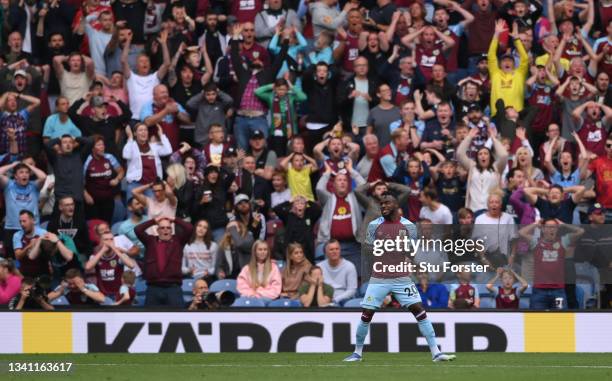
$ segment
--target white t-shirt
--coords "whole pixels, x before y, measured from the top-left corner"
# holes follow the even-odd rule
[[[130,72],[130,76],[127,81],[127,85],[130,107],[134,119],[139,117],[143,105],[153,101],[153,91],[154,87],[160,84],[157,72],[155,72],[146,76],[141,76],[131,71]]]
[[[449,208],[445,204],[440,204],[438,208],[434,211],[428,207],[424,206],[421,208],[419,216],[420,219],[426,219],[430,220],[434,224],[445,224],[449,225],[452,224],[452,214]]]
[[[517,235],[516,226],[513,217],[507,213],[503,212],[499,218],[493,218],[484,213],[478,216],[475,220],[474,230],[472,236],[473,239],[483,239],[485,247],[488,252],[492,252],[498,249],[505,255],[510,255],[510,241],[518,236]]]

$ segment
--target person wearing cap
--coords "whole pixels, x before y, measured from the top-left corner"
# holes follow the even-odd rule
[[[487,54],[480,54],[475,57],[475,68],[474,72],[468,79],[480,84],[480,90],[482,93],[483,101],[484,99],[488,105],[488,98],[490,94],[491,87],[490,78],[488,67],[488,58]]]
[[[79,53],[72,53],[69,55],[58,55],[53,58],[53,66],[55,73],[60,85],[61,94],[69,99],[71,105],[79,99],[85,97],[92,81],[95,75],[93,62],[90,58]],[[68,70],[65,70],[65,64],[68,64]]]
[[[528,55],[518,35],[518,30],[514,27],[510,35],[519,54],[519,66],[515,69],[514,62],[514,57],[509,54],[504,54],[498,62],[497,53],[500,35],[508,30],[503,20],[497,20],[495,27],[495,32],[489,48],[488,57],[488,66],[491,78],[491,117],[497,113],[497,103],[498,99],[502,99],[507,107],[513,107],[518,113],[524,108],[524,100],[525,82],[527,77],[529,66]]]
[[[226,226],[229,220],[226,212],[225,207],[230,195],[230,190],[234,184],[235,175],[216,165],[209,164],[204,170],[204,177],[201,186],[197,188],[194,199],[194,203],[191,216],[193,221],[204,219],[208,221],[215,241],[219,242],[225,231]]]
[[[255,174],[262,177],[267,180],[270,180],[277,163],[277,155],[274,151],[267,148],[266,143],[265,133],[259,130],[255,130],[251,132],[249,140],[249,145],[247,153],[255,158],[256,164]]]
[[[0,98],[0,109],[2,112],[0,115],[0,153],[25,154],[28,148],[27,146],[26,131],[29,130],[28,126],[30,115],[40,104],[40,99],[32,96],[11,92],[5,92]],[[21,99],[29,103],[29,105],[19,110],[17,102]],[[25,75],[24,71],[18,71],[16,75]]]
[[[121,109],[121,115],[117,116],[108,116],[108,102],[101,96],[88,96],[78,100],[69,108],[68,113],[71,119],[79,128],[83,132],[83,136],[87,137],[95,135],[99,135],[103,136],[105,145],[108,152],[116,157],[120,156],[118,145],[121,137],[121,133],[124,126],[130,119],[132,115],[130,110],[125,103],[119,100],[117,104]],[[93,109],[93,116],[89,117],[78,113],[78,111],[87,100]]]
[[[272,65],[264,66],[263,57],[257,51],[257,56],[249,60],[249,68],[245,68],[242,64],[241,54],[243,55],[250,50],[244,45],[251,42],[251,28],[255,29],[252,23],[246,23],[242,25],[235,25],[233,29],[233,37],[230,43],[230,51],[231,63],[238,82],[238,93],[242,95],[234,100],[237,115],[234,122],[234,132],[239,149],[248,149],[248,136],[255,131],[260,131],[267,135],[268,125],[266,117],[266,106],[255,96],[255,90],[261,86],[273,82],[285,61],[289,45],[288,39],[283,39],[281,51]],[[240,52],[240,42],[241,35],[245,38]],[[254,32],[252,36],[254,45]]]
[[[245,194],[241,193],[234,196],[234,203],[233,218],[232,222],[237,221],[244,225],[256,240],[264,240],[266,236],[266,222],[264,214],[258,210],[253,210],[251,206],[251,197]]]

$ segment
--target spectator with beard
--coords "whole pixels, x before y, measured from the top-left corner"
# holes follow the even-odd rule
[[[248,196],[244,194],[237,194],[234,198],[234,208],[233,212],[234,217],[234,221],[239,221],[246,226],[256,240],[263,240],[266,235],[266,227],[265,216],[257,210],[252,210],[250,200]]]
[[[105,301],[105,295],[99,291],[98,287],[91,283],[86,283],[80,270],[76,269],[72,269],[67,271],[61,284],[47,295],[50,302],[64,295],[71,305],[102,305]]]
[[[120,223],[118,229],[118,234],[126,236],[135,246],[139,248],[139,252],[137,256],[140,258],[144,253],[144,244],[139,240],[134,231],[135,227],[148,219],[145,215],[145,207],[135,198],[133,197],[128,200],[127,205],[129,216],[126,220]]]
[[[92,246],[88,236],[88,231],[83,214],[82,204],[80,207],[81,209],[77,212],[77,204],[74,198],[70,196],[63,196],[57,195],[57,206],[59,213],[51,218],[48,225],[47,230],[59,235],[65,235],[71,238],[75,244],[79,254],[87,256],[91,253]]]
[[[192,219],[197,220],[204,219],[209,222],[214,240],[218,242],[224,234],[225,228],[228,222],[228,218],[225,209],[225,205],[228,200],[228,194],[233,185],[235,186],[234,181],[235,176],[222,168],[212,165],[208,165],[204,171],[204,178],[202,184],[195,193]]]

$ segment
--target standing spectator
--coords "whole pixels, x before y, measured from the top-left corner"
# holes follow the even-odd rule
[[[519,54],[519,66],[515,70],[515,64],[514,57],[509,54],[505,54],[501,57],[499,66],[498,67],[497,51],[501,34],[507,32],[507,28],[503,20],[498,20],[495,25],[495,31],[488,52],[488,65],[491,78],[491,115],[494,116],[497,112],[496,106],[497,100],[501,98],[507,107],[513,107],[518,113],[524,108],[524,88],[527,77],[529,65],[528,56],[523,44],[519,38],[517,27],[513,26],[511,37]]]
[[[91,153],[85,161],[83,169],[84,171],[85,187],[84,191],[85,209],[87,219],[101,219],[109,223],[111,223],[115,206],[115,199],[119,191],[118,186],[125,175],[125,171],[114,155],[106,152],[105,142],[103,136],[97,135],[93,137],[93,144]]]
[[[6,92],[0,98],[0,109],[2,112],[0,115],[0,153],[25,154],[27,150],[26,130],[27,131],[31,113],[41,104],[38,98],[27,95],[10,92]],[[18,99],[23,99],[30,104],[18,111]],[[15,141],[17,145],[17,152],[11,149],[11,141]],[[9,138],[12,134],[15,140]]]
[[[298,289],[304,281],[307,281],[312,263],[305,257],[303,247],[298,243],[290,243],[287,248],[286,253],[286,262],[282,272],[282,288],[281,297],[296,299],[298,296]]]
[[[163,30],[157,40],[162,48],[163,58],[163,62],[156,72],[151,73],[151,60],[149,56],[145,54],[140,54],[137,59],[136,68],[136,72],[133,72],[129,65],[128,60],[132,38],[131,34],[127,36],[122,52],[121,61],[128,91],[130,108],[134,117],[140,117],[142,107],[153,100],[153,90],[167,74],[171,62],[167,44],[168,34],[168,30]]]
[[[150,137],[148,127],[143,123],[139,123],[134,128],[134,134],[130,126],[126,127],[127,142],[123,148],[122,156],[127,162],[126,180],[128,181],[127,193],[130,198],[133,189],[142,185],[152,183],[158,178],[163,178],[163,173],[161,158],[163,156],[167,156],[172,154],[172,148],[168,139],[163,133],[161,127],[158,127],[157,134],[158,141],[152,141],[152,137]]]
[[[307,277],[298,290],[299,299],[304,307],[325,307],[331,305],[335,291],[333,287],[327,283],[324,282],[323,273],[321,267],[316,265],[311,267]]]
[[[370,110],[367,123],[368,126],[367,133],[371,134],[375,134],[378,138],[381,145],[384,146],[390,143],[391,139],[389,125],[393,122],[401,119],[400,110],[392,102],[392,91],[390,86],[385,83],[381,83],[377,88],[376,95],[380,102],[377,106]]]
[[[356,168],[359,173],[364,179],[368,179],[372,167],[374,162],[377,158],[380,149],[378,139],[375,134],[366,134],[363,138],[365,153],[358,163]]]
[[[516,249],[516,231],[514,219],[512,216],[502,210],[502,200],[503,194],[499,191],[492,191],[488,193],[487,202],[487,210],[475,218],[474,229],[472,235],[474,239],[483,239],[486,252],[486,258],[494,268],[502,267],[508,264],[512,265],[515,261]]]
[[[341,117],[343,124],[345,130],[350,130],[355,135],[363,136],[366,132],[368,121],[369,112],[377,102],[377,96],[378,88],[376,82],[368,76],[368,61],[365,57],[361,56],[355,59],[353,66],[354,70],[354,74],[340,85],[337,96],[337,101],[342,114]],[[394,120],[399,119],[398,115]]]
[[[251,256],[251,249],[255,240],[252,234],[245,225],[238,221],[232,221],[227,225],[227,229],[219,241],[219,252],[217,255],[216,273],[219,279],[236,279],[242,268],[248,264]]]
[[[315,201],[314,195],[312,190],[311,175],[318,170],[317,162],[312,158],[302,153],[291,152],[291,154],[280,161],[279,165],[283,170],[287,171],[288,184],[292,197],[299,196],[303,196],[309,201]]]
[[[88,235],[88,229],[83,214],[82,203],[79,211],[75,198],[68,196],[62,196],[56,195],[58,213],[50,219],[47,229],[48,231],[59,235],[63,234],[71,238],[74,242],[79,253],[86,256],[91,254],[92,245]]]
[[[612,223],[612,192],[608,191],[612,188],[612,179],[609,175],[612,170],[612,133],[607,136],[605,148],[606,155],[598,157],[589,164],[585,177],[595,177],[597,200],[606,210],[605,217],[607,223]]]
[[[64,135],[69,135],[75,138],[82,136],[81,130],[77,127],[69,117],[68,113],[69,109],[69,101],[66,97],[60,96],[55,100],[55,113],[51,115],[46,119],[43,132],[43,143],[47,144],[49,140],[59,138]]]
[[[254,20],[255,24],[255,36],[259,44],[265,47],[267,47],[276,30],[277,25],[284,27],[292,27],[297,30],[301,30],[301,23],[295,11],[283,5],[283,0],[268,0],[268,9],[263,9],[256,15]]]
[[[302,78],[302,88],[307,97],[307,108],[310,110],[317,110],[317,112],[308,113],[306,117],[306,139],[309,151],[319,142],[323,140],[323,135],[330,130],[333,125],[338,121],[338,111],[336,97],[337,91],[338,75],[326,62],[319,62],[307,69]]]
[[[317,203],[309,201],[302,197],[292,197],[290,201],[284,202],[273,208],[275,215],[284,222],[284,235],[282,241],[288,245],[284,247],[275,247],[275,252],[282,252],[286,250],[291,243],[299,243],[308,261],[314,262],[315,255],[314,242],[316,237],[313,230],[315,222],[318,220],[321,214],[321,208]]]
[[[138,258],[142,258],[144,251],[144,245],[137,237],[135,233],[135,227],[148,219],[145,215],[145,207],[136,198],[132,197],[127,200],[127,206],[129,213],[128,219],[119,223],[118,234],[126,236],[132,243],[134,245],[140,249],[137,255]]]
[[[229,118],[231,114],[231,108],[234,101],[228,94],[218,89],[217,85],[212,82],[208,82],[203,88],[202,92],[189,99],[186,105],[189,108],[197,111],[197,115],[195,124],[194,139],[195,143],[203,146],[209,142],[209,128],[213,125],[226,126],[226,118]]]
[[[567,309],[567,299],[565,290],[567,277],[565,263],[570,255],[568,251],[585,231],[581,228],[570,225],[564,225],[570,232],[562,235],[559,231],[561,223],[555,219],[550,218],[524,227],[519,231],[519,235],[530,243],[530,250],[533,254],[534,278],[530,309]],[[540,230],[540,237],[534,234],[536,229]]]
[[[426,219],[431,221],[435,225],[439,224],[448,225],[453,224],[453,217],[449,208],[438,200],[438,195],[436,189],[433,187],[427,187],[421,191],[420,198],[421,204],[423,205],[420,211],[419,219]]]
[[[131,113],[128,107],[120,99],[116,102],[121,110],[121,115],[113,116],[109,115],[109,103],[100,96],[89,96],[85,99],[80,99],[75,101],[68,111],[71,120],[76,124],[83,134],[83,136],[89,137],[95,135],[101,135],[104,139],[104,143],[110,154],[117,156],[120,151],[118,147],[121,137],[121,130],[131,117]],[[90,117],[77,111],[81,108],[87,99],[91,99],[89,103],[94,114]]]
[[[190,119],[189,115],[183,107],[169,96],[167,85],[159,84],[153,88],[153,98],[151,102],[143,102],[138,118],[145,123],[149,128],[160,125],[164,134],[168,139],[174,152],[179,148],[179,123],[190,124]]]
[[[70,197],[75,201],[78,216],[82,216],[84,212],[83,202],[84,198],[83,186],[84,182],[84,156],[90,153],[91,139],[75,138],[69,135],[64,135],[59,139],[55,139],[51,140],[44,146],[55,177],[55,184],[54,189],[56,200],[59,200],[64,197]]]
[[[71,105],[78,100],[85,97],[95,76],[94,68],[94,64],[91,58],[84,56],[79,53],[72,53],[69,55],[58,55],[53,58],[53,67],[60,86],[61,94],[66,97]],[[64,65],[68,63],[68,71],[66,71]]]
[[[338,305],[353,297],[357,290],[357,271],[355,265],[341,256],[341,249],[340,242],[332,238],[325,245],[325,251],[326,259],[317,264],[322,270],[323,279],[333,287],[334,291],[332,302]]]
[[[350,160],[344,172],[336,174],[333,181],[333,193],[327,190],[326,185],[332,173],[331,168],[326,164],[326,170],[316,186],[317,194],[323,206],[323,210],[320,222],[317,240],[321,243],[324,243],[334,238],[342,248],[343,256],[355,265],[360,267],[360,252],[357,233],[362,223],[362,212],[354,192],[351,189],[351,180],[355,181],[358,186],[366,182],[353,168]]]
[[[95,72],[102,75],[106,75],[106,65],[104,57],[105,51],[114,33],[115,28],[112,11],[110,9],[97,13],[98,12],[90,14],[85,17],[82,17],[79,29],[84,30],[87,36],[91,57],[95,67]],[[94,27],[91,22],[96,20],[99,28]]]
[[[370,182],[374,182],[380,180],[389,181],[395,173],[401,160],[405,158],[406,153],[410,151],[411,147],[409,147],[410,143],[409,132],[402,128],[393,131],[390,136],[390,142],[379,151],[372,161],[372,165],[369,172],[367,179]]]
[[[310,2],[308,5],[310,13],[312,17],[313,32],[315,39],[324,31],[335,33],[338,27],[342,27],[346,22],[347,13],[352,9],[357,8],[358,5],[350,1],[346,2],[341,12],[339,11],[337,6],[338,0],[320,0],[322,1]]]
[[[145,259],[144,278],[147,283],[145,306],[161,306],[165,305],[175,307],[183,306],[183,300],[181,287],[182,279],[182,267],[183,248],[188,241],[193,229],[192,225],[179,219],[159,217],[138,225],[135,229],[136,235],[145,247]],[[157,226],[157,236],[146,233],[147,229],[155,225]],[[177,227],[176,232],[172,234],[172,226],[173,222]]]
[[[40,255],[41,242],[47,231],[35,225],[33,213],[28,210],[23,210],[19,212],[19,221],[21,229],[14,234],[12,238],[12,246],[14,250],[15,258],[19,261],[21,275],[36,277],[42,275],[50,275],[50,270],[49,257]]]
[[[183,274],[195,279],[203,277],[209,284],[216,279],[215,270],[215,266],[219,249],[217,243],[212,241],[212,233],[206,220],[198,220],[194,226],[194,231],[189,243],[183,248],[183,259],[182,268]]]
[[[4,236],[4,244],[5,256],[10,257],[14,257],[13,248],[13,236],[17,231],[21,229],[20,222],[20,212],[24,210],[32,212],[35,224],[39,224],[40,220],[39,205],[40,190],[45,182],[46,174],[42,171],[35,167],[22,162],[12,162],[14,163],[0,167],[0,186],[3,190],[4,196],[5,211]],[[9,179],[6,174],[9,170],[13,171],[13,179]],[[32,174],[36,177],[35,181],[30,181]]]
[[[281,274],[275,262],[272,261],[270,248],[265,241],[257,240],[253,245],[250,262],[242,268],[237,280],[237,289],[241,296],[260,299],[267,301],[276,299],[280,296],[282,288],[282,279]]]
[[[225,228],[229,221],[226,213],[225,206],[229,198],[230,189],[233,187],[235,175],[229,173],[224,169],[214,165],[208,165],[204,170],[204,177],[201,186],[196,190],[194,198],[194,205],[192,209],[192,219],[196,221],[202,219],[208,221],[213,236],[213,240],[218,242],[225,232]]]

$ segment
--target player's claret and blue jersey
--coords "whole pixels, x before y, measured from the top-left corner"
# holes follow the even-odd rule
[[[366,234],[366,243],[372,247],[382,245],[381,241],[390,240],[395,242],[399,239],[404,242],[409,242],[416,239],[418,234],[415,224],[402,216],[399,221],[392,222],[388,221],[383,217],[379,217],[369,223]],[[381,262],[373,267],[371,277],[379,279],[404,278],[410,275],[410,271],[391,271],[389,266],[393,266],[396,270],[403,263],[408,263],[410,256],[413,255],[412,250],[412,245],[410,244],[402,250],[385,251],[382,255],[374,257],[374,262]]]

